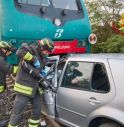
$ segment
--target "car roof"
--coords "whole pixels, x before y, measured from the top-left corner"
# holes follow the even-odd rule
[[[87,53],[85,54],[70,54],[69,58],[73,58],[74,60],[74,58],[78,59],[83,58],[91,58],[94,59],[92,58],[97,59],[124,59],[124,54],[120,53],[103,53],[93,54]]]

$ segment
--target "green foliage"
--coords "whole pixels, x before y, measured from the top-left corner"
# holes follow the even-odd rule
[[[108,38],[106,42],[98,43],[92,47],[92,52],[97,53],[124,53],[124,36],[114,34],[109,38]]]
[[[119,19],[120,13],[123,9],[124,8],[124,4],[123,0],[91,0],[93,1],[88,0],[86,3],[87,8],[88,8],[90,20],[92,25],[92,26],[96,27],[94,26],[101,26],[101,25],[103,26],[107,24],[109,25],[111,22],[112,21],[117,21]],[[93,32],[95,30],[94,28]]]
[[[114,32],[110,26],[106,24],[107,25],[101,26],[96,26],[97,29],[95,33],[96,34],[98,39],[97,42],[97,43],[106,42],[109,37],[111,37],[111,36]]]
[[[95,53],[124,53],[124,36],[118,35],[116,35],[112,29],[110,24],[114,21],[114,22],[118,22],[120,18],[120,15],[123,11],[124,5],[124,1],[122,0],[87,0],[86,3],[86,5],[88,9],[89,13],[89,17],[91,22],[93,33],[95,33],[96,34],[98,39],[97,44],[93,45],[92,48],[92,52]]]

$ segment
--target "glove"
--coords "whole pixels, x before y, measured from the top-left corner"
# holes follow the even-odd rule
[[[42,70],[40,74],[44,77],[47,76],[47,72],[46,74],[45,70]]]
[[[40,63],[39,60],[37,60],[33,63],[34,67],[39,68],[40,67]]]

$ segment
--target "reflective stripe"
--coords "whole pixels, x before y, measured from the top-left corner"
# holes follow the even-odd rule
[[[49,48],[53,48],[52,47],[49,42],[50,41],[46,40],[46,44],[47,44]]]
[[[4,85],[0,85],[0,92],[3,92],[4,90]]]
[[[31,95],[32,95],[33,88],[26,86],[16,83],[15,82],[14,89],[15,91],[26,94]]]
[[[38,127],[40,125],[36,124],[38,125],[33,125],[29,124],[29,127]]]
[[[14,74],[16,74],[18,69],[18,66],[14,66],[13,73]]]
[[[18,127],[18,125],[16,126],[12,126],[10,123],[8,127]]]
[[[40,120],[36,120],[30,119],[29,122],[29,127],[38,127]]]
[[[28,51],[25,56],[23,58],[24,60],[28,60],[29,61],[33,58],[32,53],[31,55]]]
[[[41,88],[38,89],[40,94],[43,94],[44,92],[45,91]]]
[[[37,124],[36,123],[38,124],[40,121],[41,120],[36,120],[30,119],[29,122]]]

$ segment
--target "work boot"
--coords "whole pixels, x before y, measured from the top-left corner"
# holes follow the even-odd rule
[[[0,127],[6,127],[7,125],[7,121],[5,120],[0,120]]]

